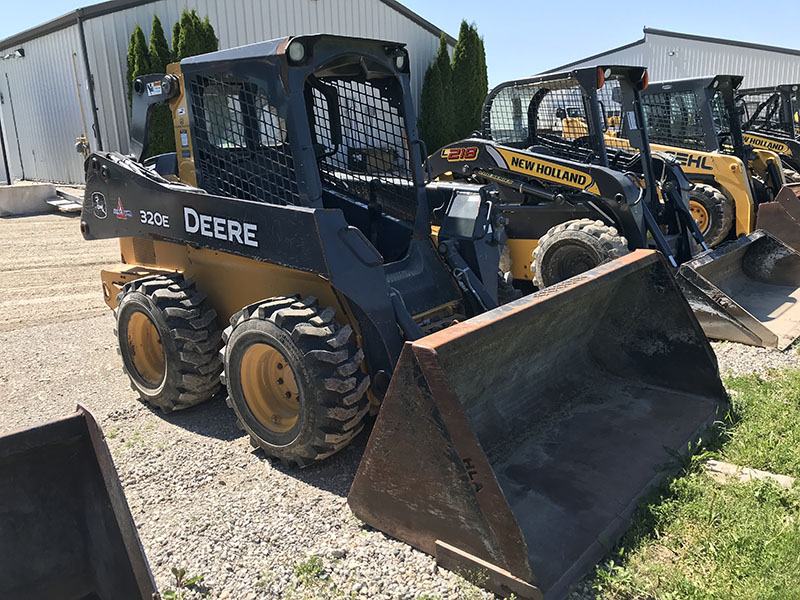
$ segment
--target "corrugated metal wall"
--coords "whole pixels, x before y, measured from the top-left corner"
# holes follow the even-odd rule
[[[141,25],[148,39],[154,14],[158,14],[170,42],[172,28],[184,8],[196,9],[201,18],[208,15],[220,40],[220,48],[228,48],[287,35],[326,33],[384,39],[407,43],[411,57],[412,87],[418,102],[424,72],[438,50],[438,36],[379,0],[161,0],[87,19],[84,24],[90,71],[93,75],[100,131],[104,149],[128,152],[128,115],[125,76],[128,39],[136,23]],[[3,96],[0,112],[2,116],[10,169],[14,178],[78,183],[83,181],[82,157],[74,151],[75,138],[83,133],[71,54],[75,53],[90,144],[95,149],[87,82],[77,24],[66,28],[22,43],[26,53],[24,59],[0,60],[0,92]],[[12,100],[16,119],[16,129],[11,109]],[[4,48],[1,55],[14,49]]]
[[[128,39],[136,23],[141,25],[148,39],[154,13],[159,16],[169,41],[173,24],[178,20],[184,7],[195,8],[202,19],[207,14],[220,40],[220,48],[228,48],[287,35],[311,34],[321,32],[406,42],[410,51],[413,89],[418,99],[425,70],[438,50],[438,37],[383,3],[374,0],[193,0],[160,0],[160,1],[91,19],[84,22],[91,70],[94,75],[103,144],[107,148],[128,152],[128,117],[124,77]]]
[[[759,87],[800,81],[800,56],[761,49],[675,37],[647,32],[644,43],[608,53],[590,60],[575,64],[569,67],[587,66],[601,62],[609,64],[643,65],[648,67],[650,80],[655,81],[720,74],[745,75],[742,87]]]
[[[63,182],[77,182],[83,179],[83,159],[75,150],[75,139],[84,134],[73,67],[74,52],[84,110],[88,121],[86,126],[91,127],[89,99],[77,26],[72,26],[21,44],[25,52],[24,58],[18,59],[11,58],[0,61],[0,106],[8,162],[12,177]],[[15,48],[0,50],[0,54],[11,53]]]

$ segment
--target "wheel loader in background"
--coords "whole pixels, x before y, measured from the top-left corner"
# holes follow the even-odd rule
[[[736,100],[745,143],[757,148],[769,150],[778,154],[782,161],[787,184],[800,184],[800,121],[798,121],[798,106],[800,106],[800,84],[793,85],[781,85],[771,88],[755,88],[737,91]]]
[[[115,311],[116,333],[124,367],[141,399],[166,411],[188,408],[223,391],[241,426],[267,455],[305,467],[345,447],[362,428],[369,409],[379,413],[348,499],[354,513],[367,523],[436,556],[445,567],[478,575],[490,590],[523,598],[558,598],[601,557],[625,525],[640,495],[660,476],[653,467],[668,460],[667,448],[683,448],[726,402],[714,355],[664,259],[656,252],[640,250],[568,280],[560,286],[497,306],[498,269],[505,233],[494,186],[452,182],[426,184],[409,83],[408,56],[402,43],[312,34],[264,42],[185,59],[164,73],[137,78],[133,86],[132,157],[102,151],[89,155],[81,228],[85,239],[119,238],[123,264],[101,272],[105,301]],[[177,153],[139,162],[147,142],[149,107],[168,101],[174,118]],[[439,207],[437,235],[432,235],[430,206]]]
[[[761,231],[736,244],[692,260],[697,251],[705,249],[704,239],[690,211],[690,185],[676,159],[663,153],[651,153],[640,97],[647,86],[647,69],[627,66],[600,66],[542,75],[501,84],[491,91],[484,103],[481,134],[445,146],[428,157],[429,170],[434,177],[497,185],[501,214],[506,224],[509,270],[516,285],[531,279],[540,290],[637,248],[654,248],[663,253],[676,268],[681,262],[679,282],[709,337],[763,346],[784,348],[800,335],[800,307],[794,308],[800,289],[800,254]]]

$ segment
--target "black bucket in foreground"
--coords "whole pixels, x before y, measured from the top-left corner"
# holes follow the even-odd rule
[[[658,467],[670,462],[669,449],[684,449],[717,414],[727,400],[712,350],[662,257],[652,251],[638,251],[588,272],[444,330],[405,345],[348,498],[353,513],[368,524],[435,556],[439,563],[470,578],[501,595],[529,599],[559,599],[605,555],[625,528],[640,496],[666,472]]]
[[[149,600],[157,596],[155,586],[119,481],[101,431],[89,412],[79,407],[76,414],[19,432],[0,437],[0,599],[9,600]]]
[[[800,253],[761,229],[702,254],[681,266],[678,272],[678,280],[684,293],[707,336],[712,339],[733,341],[751,345],[786,349],[800,334]]]

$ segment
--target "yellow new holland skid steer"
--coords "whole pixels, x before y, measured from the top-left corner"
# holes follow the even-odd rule
[[[136,78],[133,88],[132,158],[111,152],[89,155],[81,228],[85,239],[119,238],[123,263],[101,273],[107,304],[115,310],[117,335],[124,368],[142,399],[168,412],[206,401],[222,390],[243,429],[268,455],[303,467],[341,450],[358,434],[370,409],[379,415],[349,498],[354,513],[368,523],[433,554],[446,567],[480,575],[488,589],[522,598],[561,598],[623,529],[637,499],[658,476],[654,467],[669,458],[665,448],[684,448],[726,400],[713,353],[662,256],[642,249],[541,293],[498,305],[498,268],[506,234],[494,187],[457,182],[425,184],[404,45],[383,41],[315,35],[274,40],[186,59],[165,73]],[[177,153],[139,162],[147,141],[149,107],[167,101],[173,112]],[[431,205],[439,207],[436,242],[431,230]]]
[[[706,246],[690,207],[690,185],[677,161],[668,155],[650,152],[649,133],[642,110],[643,95],[648,88],[646,68],[604,65],[548,74],[502,83],[488,94],[483,110],[483,128],[479,135],[447,145],[430,156],[427,165],[433,177],[496,184],[500,211],[506,225],[508,265],[503,265],[519,288],[531,279],[540,290],[635,249],[652,248],[661,252],[676,268],[681,263],[679,281],[708,336],[762,346],[784,348],[800,335],[800,309],[795,299],[800,291],[800,254],[763,232],[750,234],[744,241],[705,255],[699,263],[692,258]],[[718,155],[724,160],[741,162],[738,158]]]

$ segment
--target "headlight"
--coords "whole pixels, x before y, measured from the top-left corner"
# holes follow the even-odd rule
[[[398,71],[402,71],[406,65],[406,55],[401,53],[395,56],[394,59],[395,66]]]
[[[306,50],[303,44],[299,42],[294,42],[289,45],[287,52],[289,60],[294,63],[299,63],[303,61],[306,54]]]

